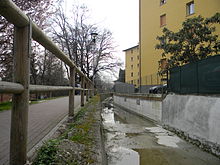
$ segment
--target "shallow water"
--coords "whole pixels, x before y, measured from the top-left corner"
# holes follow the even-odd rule
[[[174,134],[164,129],[151,121],[147,120],[143,118],[127,112],[117,107],[118,108],[103,108],[102,115],[104,130],[106,139],[105,143],[105,147],[108,157],[108,164],[111,165],[178,165],[216,165],[220,165],[220,160],[214,156],[208,153],[202,151],[198,148],[186,142],[178,137]]]

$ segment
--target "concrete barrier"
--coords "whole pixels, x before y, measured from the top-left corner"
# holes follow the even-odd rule
[[[167,95],[163,102],[162,109],[163,109],[162,114],[162,123],[169,127],[173,128],[177,131],[182,131],[186,137],[187,136],[192,139],[197,140],[200,147],[205,149],[219,156],[220,148],[220,97],[199,96],[187,95]]]
[[[151,99],[147,100],[147,97],[137,96],[128,97],[124,96],[120,96],[114,95],[114,103],[132,112],[142,116],[158,122],[161,122],[162,116],[162,102],[160,98],[159,100],[156,96],[154,100],[152,97],[148,97]]]
[[[113,95],[113,93],[100,93],[99,96],[100,94],[100,98],[101,102],[105,100],[106,98],[114,96]]]
[[[158,95],[139,96],[135,95],[114,94],[114,103],[132,112],[157,122],[161,124],[166,128],[176,133],[183,138],[198,146],[203,149],[216,155],[220,157],[220,97],[201,96],[189,95],[178,95],[170,94],[165,97],[167,98],[158,97]]]

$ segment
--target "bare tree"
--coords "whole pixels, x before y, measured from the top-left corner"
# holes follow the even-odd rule
[[[122,66],[122,62],[115,56],[114,55],[115,51],[115,47],[114,47],[112,34],[109,30],[105,29],[102,32],[101,30],[99,37],[97,38],[96,49],[91,59],[93,60],[93,66],[90,67],[93,72],[94,72],[92,76],[96,76],[99,73],[103,71],[108,72],[113,72],[117,70],[114,70]]]
[[[12,79],[13,66],[12,61],[13,63],[13,55],[12,51],[13,47],[13,25],[9,23],[1,16],[0,17],[0,69],[0,75],[3,80],[11,81]],[[49,16],[55,12],[54,7],[54,6],[57,1],[57,0],[13,0],[13,2],[25,12],[37,25],[43,29],[46,29],[50,23],[48,20],[48,16]],[[36,75],[35,72],[36,72],[35,65],[37,57],[36,56],[39,45],[35,41],[32,45],[32,47],[33,53],[31,57],[31,71],[32,75]],[[33,78],[36,79],[36,77]]]
[[[64,52],[68,55],[70,59],[74,61],[76,65],[80,68],[82,72],[92,79],[97,74],[103,71],[113,71],[116,67],[121,66],[121,63],[115,58],[114,53],[114,48],[115,50],[112,34],[108,29],[101,30],[97,25],[86,23],[88,22],[87,18],[88,10],[85,6],[74,6],[73,11],[73,16],[71,19],[66,17],[64,13],[62,8],[58,11],[54,20],[55,25],[52,32],[54,41],[58,43]],[[91,32],[99,33],[95,46],[91,38]],[[68,74],[68,69],[66,66],[67,72]]]
[[[76,51],[77,46],[76,45],[75,32],[71,25],[69,23],[68,19],[65,15],[62,7],[60,7],[56,13],[55,17],[53,19],[53,24],[52,31],[51,31],[54,42],[58,43],[64,53],[67,54],[70,59],[76,62],[77,58],[73,55],[77,54],[77,49]],[[68,77],[69,77],[69,71],[67,66],[65,65],[64,65],[66,69]]]
[[[57,57],[48,51],[45,50],[44,52],[38,60],[37,66],[38,70],[38,82],[36,83],[43,85],[66,85],[66,82],[64,76],[64,72],[63,68],[62,63],[61,61],[57,59]]]

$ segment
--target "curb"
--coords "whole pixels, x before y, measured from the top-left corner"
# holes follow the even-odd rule
[[[68,115],[64,115],[66,116],[61,120],[58,123],[53,129],[49,131],[47,135],[46,135],[33,147],[28,151],[27,155],[27,159],[28,161],[32,161],[37,155],[37,151],[44,143],[45,142],[50,139],[53,135],[59,128],[62,124],[63,122],[68,120]],[[81,107],[80,105],[78,106],[77,106],[75,110],[76,112],[75,116],[78,113]]]

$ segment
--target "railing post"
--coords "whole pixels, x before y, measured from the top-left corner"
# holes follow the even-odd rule
[[[30,54],[31,34],[31,30],[30,26],[25,26],[27,27],[15,27],[14,42],[14,82],[22,84],[24,87],[24,91],[20,94],[14,94],[13,97],[13,103],[11,115],[11,123],[10,146],[10,165],[23,165],[26,163],[27,153],[27,140],[28,120],[29,98],[29,88],[30,76],[29,78],[30,70]]]
[[[95,94],[95,91],[94,84],[92,84],[92,98]]]
[[[85,80],[85,78],[83,75],[81,78],[81,88],[83,88],[81,91],[81,106],[84,106],[84,96],[85,82],[84,84]]]
[[[52,92],[49,92],[49,97],[52,98]]]
[[[73,86],[73,90],[69,91],[69,117],[73,117],[74,115],[74,106],[75,92],[75,75],[76,71],[75,67],[73,68],[74,67],[70,67],[70,78],[69,82],[70,81],[69,83],[72,88]]]
[[[89,99],[89,92],[88,88],[89,90],[88,85],[89,84],[87,80],[86,86],[86,90],[87,88],[86,93],[86,100],[88,103]]]
[[[89,89],[89,98],[93,97],[92,96],[91,86],[92,86],[90,82],[88,87]]]

